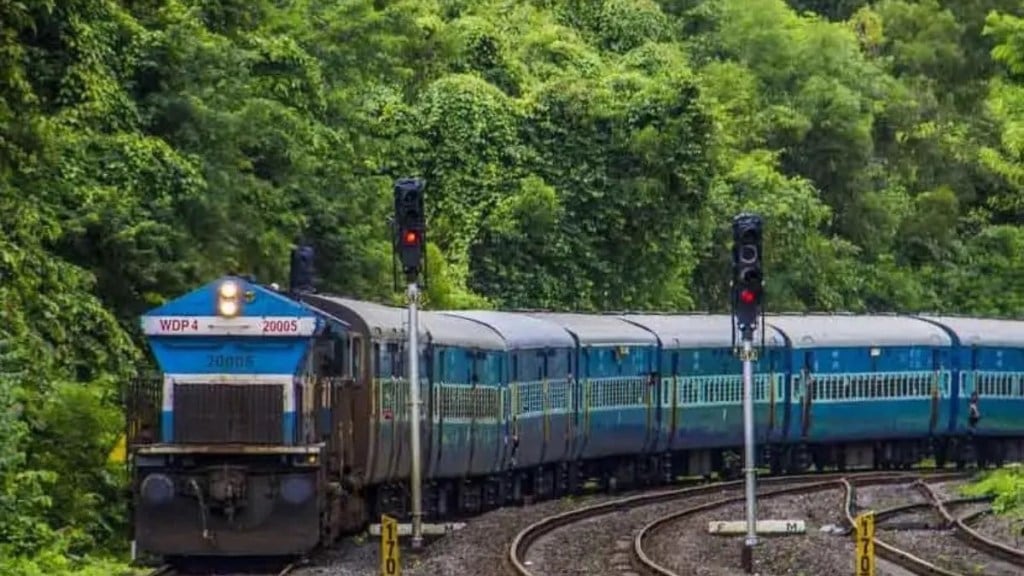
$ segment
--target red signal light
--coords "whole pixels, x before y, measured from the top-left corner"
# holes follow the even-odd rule
[[[414,230],[408,230],[403,235],[403,243],[406,245],[415,245],[419,243],[420,237],[418,232]]]
[[[739,294],[739,299],[741,303],[749,305],[754,303],[756,299],[756,295],[753,291],[748,289],[743,289]]]

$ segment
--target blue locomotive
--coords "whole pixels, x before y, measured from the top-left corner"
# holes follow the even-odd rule
[[[404,309],[324,294],[286,293],[231,275],[201,287],[145,315],[141,323],[162,374],[154,388],[138,387],[129,407],[135,537],[140,550],[165,556],[301,554],[383,514],[407,517],[411,425],[421,426],[425,520],[441,521],[523,501],[573,493],[595,478],[606,488],[663,483],[679,476],[738,472],[742,441],[742,385],[729,315],[589,314],[480,311],[425,311],[420,313],[421,422],[410,422],[405,348],[408,319]],[[768,316],[755,368],[756,433],[762,464],[779,473],[829,467],[906,467],[927,457],[960,464],[974,458],[993,463],[1020,457],[1024,443],[1024,322],[946,317],[811,315]],[[976,426],[967,426],[971,398],[983,416]]]

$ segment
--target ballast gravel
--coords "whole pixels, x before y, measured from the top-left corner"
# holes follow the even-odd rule
[[[401,560],[403,576],[496,576],[504,573],[503,558],[516,533],[544,517],[588,505],[623,497],[628,494],[607,495],[600,494],[547,501],[522,507],[503,508],[467,520],[464,528],[427,545],[418,555],[409,551],[407,539],[402,541]],[[379,538],[371,537],[349,538],[314,559],[313,563],[292,573],[296,576],[378,576],[380,572],[379,563]]]
[[[742,494],[740,486],[715,491],[709,494],[697,494],[685,496],[671,502],[622,509],[561,528],[543,537],[532,546],[525,560],[532,571],[539,576],[636,576],[632,566],[633,544],[634,536],[648,523],[673,512],[705,503]]]
[[[843,494],[841,489],[828,489],[817,493],[760,498],[758,502],[758,518],[762,520],[804,520],[807,532],[802,535],[763,537],[754,552],[754,566],[756,574],[811,576],[851,572],[854,565],[853,541],[850,536],[833,533],[833,529],[843,525],[842,507]],[[648,539],[645,549],[650,557],[661,565],[678,573],[693,576],[727,576],[743,574],[740,559],[744,536],[717,536],[708,533],[708,522],[720,520],[743,520],[746,516],[743,502],[696,515],[668,526]]]
[[[806,534],[794,536],[763,537],[754,554],[755,572],[761,576],[811,576],[852,573],[855,558],[853,535],[844,531],[843,490],[836,488],[809,494],[759,498],[759,519],[805,520]],[[673,510],[740,494],[739,490],[732,488],[671,503],[625,509],[553,532],[535,543],[526,559],[537,575],[582,576],[636,576],[636,569],[630,563],[633,536],[642,525]],[[402,573],[407,576],[489,576],[505,573],[504,557],[512,540],[520,530],[547,516],[625,496],[619,494],[569,498],[498,510],[468,520],[464,528],[429,545],[421,554],[412,554],[403,541]],[[681,520],[656,533],[647,543],[646,552],[659,563],[686,576],[743,576],[740,562],[743,537],[708,535],[708,521],[745,519],[743,502]],[[1020,569],[971,549],[950,531],[905,529],[899,527],[937,523],[937,514],[922,508],[879,523],[875,537],[949,569],[968,574],[1021,574]],[[350,538],[317,557],[312,564],[293,572],[297,576],[377,576],[379,572],[379,540],[375,538]],[[910,483],[886,486],[861,486],[856,489],[858,510],[880,510],[926,499]],[[989,515],[974,520],[972,527],[1011,546],[1024,538],[1013,521]],[[908,571],[877,558],[876,576],[910,576]],[[943,499],[958,498],[962,480],[937,484]],[[954,506],[953,513],[960,517],[980,508],[976,505]]]

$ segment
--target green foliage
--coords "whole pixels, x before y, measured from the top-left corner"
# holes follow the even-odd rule
[[[1019,466],[984,472],[979,479],[961,488],[961,493],[966,496],[976,496],[991,495],[995,498],[992,504],[993,511],[999,514],[1005,514],[1024,519],[1024,470]]]
[[[754,209],[766,217],[769,301],[773,310],[929,311],[1018,316],[1024,312],[1024,12],[1017,0],[790,0],[397,0],[296,1],[245,0],[0,2],[0,306],[0,559],[0,573],[72,573],[86,565],[65,557],[117,553],[125,519],[116,494],[124,479],[104,461],[120,425],[115,391],[140,362],[137,315],[226,271],[253,273],[264,282],[285,280],[288,248],[303,235],[317,247],[322,290],[394,303],[389,217],[392,179],[412,175],[427,178],[429,226],[427,306],[433,308],[726,309],[730,217]]]

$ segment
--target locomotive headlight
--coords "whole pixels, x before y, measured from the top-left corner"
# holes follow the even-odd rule
[[[219,293],[222,298],[227,299],[233,299],[237,297],[239,292],[239,288],[236,282],[230,281],[226,281],[220,285],[219,289]]]
[[[218,304],[218,311],[221,316],[231,317],[237,315],[238,311],[238,303],[233,300],[221,300]]]
[[[240,294],[240,288],[237,282],[229,280],[220,284],[218,288],[218,302],[217,306],[218,314],[225,317],[235,317],[240,311],[240,304],[239,300]]]

